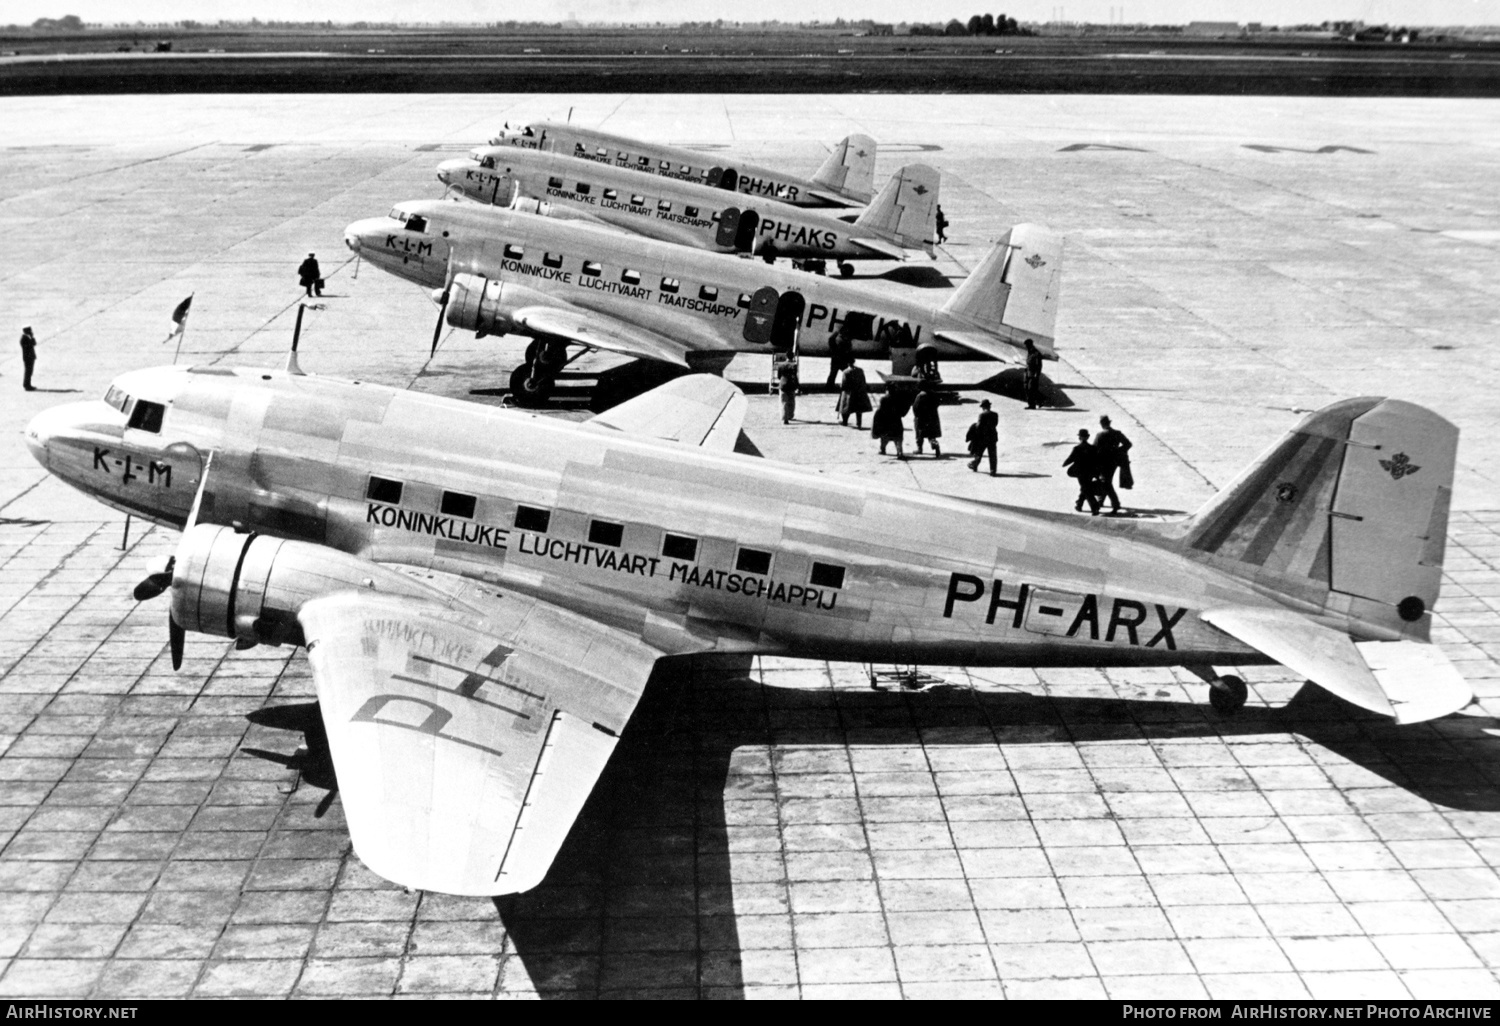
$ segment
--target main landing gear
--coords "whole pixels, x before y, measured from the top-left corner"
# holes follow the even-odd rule
[[[559,339],[542,340],[538,339],[528,344],[524,363],[514,369],[510,378],[510,395],[517,406],[534,408],[544,406],[552,394],[558,373],[571,362],[567,355],[567,344]]]
[[[1245,705],[1248,695],[1248,688],[1243,679],[1233,675],[1218,675],[1210,666],[1189,666],[1185,667],[1196,676],[1208,683],[1210,687],[1209,697],[1212,708],[1222,716],[1233,716]]]

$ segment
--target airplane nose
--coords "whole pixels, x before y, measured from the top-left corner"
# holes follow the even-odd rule
[[[344,241],[348,249],[357,254],[360,248],[360,241],[358,235],[349,230],[346,230]]]
[[[42,411],[27,424],[24,433],[25,442],[34,459],[45,468],[50,470],[48,446],[51,440],[65,433],[74,424],[71,404]]]

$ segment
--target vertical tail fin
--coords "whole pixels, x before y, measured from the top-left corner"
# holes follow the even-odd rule
[[[942,309],[986,328],[1033,339],[1044,354],[1052,354],[1062,277],[1063,238],[1038,224],[1017,224],[993,247],[980,264],[959,287]]]
[[[912,164],[904,167],[892,176],[871,204],[856,221],[856,225],[905,248],[922,248],[931,256],[936,236],[936,209],[939,197],[940,172],[924,164]]]
[[[1386,631],[1426,641],[1430,610],[1438,598],[1458,437],[1457,427],[1428,409],[1398,400],[1369,397],[1342,401],[1310,415],[1186,522],[1186,547],[1211,556],[1222,568],[1281,592],[1324,604],[1325,609]]]
[[[855,134],[846,137],[839,142],[811,180],[835,193],[843,195],[862,203],[868,203],[873,193],[874,170],[877,146],[873,139],[866,135]]]

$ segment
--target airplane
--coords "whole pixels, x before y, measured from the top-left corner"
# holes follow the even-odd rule
[[[1347,399],[1308,416],[1194,515],[1176,524],[1107,522],[906,490],[856,477],[818,474],[737,452],[748,401],[730,382],[710,375],[682,376],[582,424],[374,385],[306,375],[292,371],[178,366],[122,373],[100,399],[41,412],[24,430],[30,452],[51,474],[105,504],[183,532],[170,562],[136,586],[137,602],[169,592],[168,652],[180,669],[187,631],[235,640],[236,646],[305,646],[354,849],[372,871],[402,886],[469,896],[523,892],[542,881],[662,658],[712,653],[945,666],[1181,666],[1208,682],[1213,709],[1231,716],[1248,698],[1245,681],[1216,667],[1279,663],[1347,701],[1407,725],[1464,707],[1473,692],[1429,637],[1441,575],[1458,429],[1431,411],[1397,399]]]
[[[852,221],[762,197],[738,204],[722,190],[690,181],[646,177],[630,169],[592,163],[568,156],[503,147],[475,149],[468,158],[442,162],[436,175],[448,188],[478,202],[554,217],[606,225],[658,240],[721,253],[750,253],[771,261],[778,257],[816,261],[835,260],[843,276],[853,275],[852,260],[905,260],[909,249],[919,249],[933,256],[940,177],[938,171],[919,163],[900,168],[869,207]]]
[[[777,171],[692,150],[652,143],[565,123],[541,121],[511,129],[508,125],[488,142],[493,146],[506,146],[551,152],[667,177],[696,181],[714,188],[775,198],[794,206],[853,207],[866,205],[872,197],[877,144],[870,136],[855,134],[842,139],[810,180]]]
[[[586,224],[556,222],[495,207],[455,201],[420,200],[397,204],[387,216],[354,222],[345,229],[346,244],[354,253],[399,277],[434,290],[440,309],[433,346],[444,323],[483,335],[516,332],[534,340],[509,382],[515,402],[533,407],[546,403],[559,370],[587,350],[600,350],[718,374],[738,352],[788,352],[824,356],[835,331],[851,339],[855,357],[892,358],[896,373],[906,373],[917,360],[1020,360],[1028,338],[1047,359],[1056,359],[1053,337],[1061,282],[1062,238],[1037,225],[1016,225],[992,248],[975,270],[939,305],[926,290],[888,285],[861,285],[640,238]]]

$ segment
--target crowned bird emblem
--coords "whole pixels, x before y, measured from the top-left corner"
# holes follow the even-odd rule
[[[1048,263],[1038,254],[1034,254],[1025,259],[1025,262],[1034,269],[1038,269]]]
[[[1414,474],[1420,470],[1420,466],[1411,464],[1409,457],[1404,453],[1397,453],[1389,460],[1379,460],[1380,467],[1390,473],[1393,479],[1398,481],[1405,476]]]

